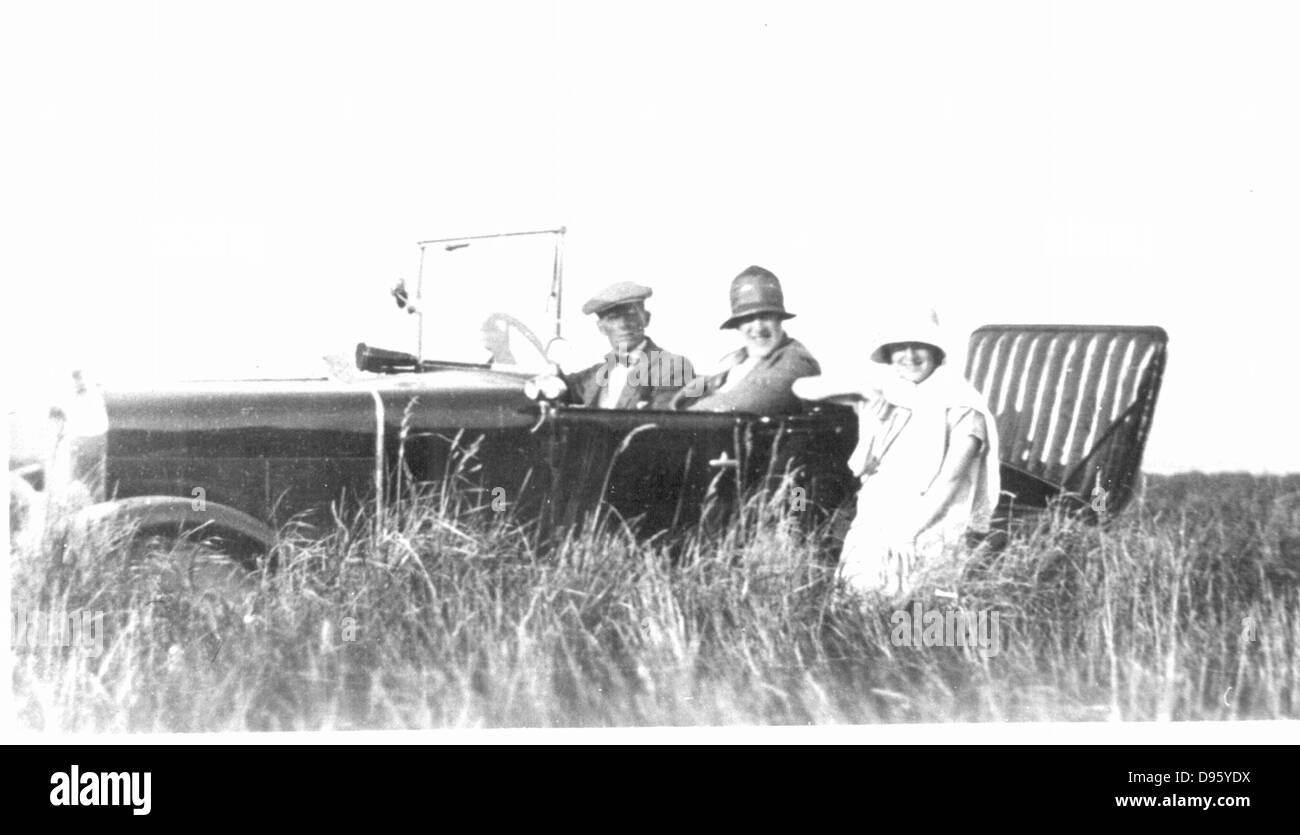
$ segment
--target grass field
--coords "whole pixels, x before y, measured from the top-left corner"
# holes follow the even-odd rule
[[[862,723],[897,722],[1298,718],[1300,704],[1300,477],[1149,476],[1145,494],[1102,528],[1059,517],[1014,535],[1005,550],[962,575],[940,576],[912,599],[886,603],[855,598],[838,588],[813,546],[772,501],[749,506],[744,525],[692,538],[674,563],[662,546],[638,544],[622,534],[579,531],[547,553],[537,553],[517,526],[454,492],[427,494],[386,519],[345,522],[323,541],[284,540],[277,550],[278,567],[214,589],[177,570],[180,554],[163,552],[128,561],[99,541],[58,554],[47,546],[13,554],[13,606],[17,612],[103,612],[101,651],[38,644],[15,646],[14,689],[20,726],[81,731],[184,731],[385,728]],[[957,592],[963,611],[998,615],[997,653],[962,646],[900,646],[896,611],[952,611],[956,601],[940,592]]]

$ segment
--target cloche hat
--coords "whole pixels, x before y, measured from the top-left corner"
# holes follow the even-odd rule
[[[731,315],[720,327],[724,329],[736,327],[740,319],[757,314],[766,313],[775,313],[783,319],[793,318],[795,314],[789,313],[785,310],[783,292],[779,281],[775,274],[759,266],[751,266],[742,272],[733,279],[730,290]]]
[[[870,359],[877,363],[890,364],[890,359],[886,350],[889,346],[903,343],[922,343],[938,349],[946,358],[951,355],[950,344],[946,335],[939,324],[937,316],[932,309],[906,315],[883,327],[874,341]]]

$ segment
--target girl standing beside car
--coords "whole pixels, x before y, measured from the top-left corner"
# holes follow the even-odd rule
[[[856,516],[845,537],[839,575],[851,589],[893,597],[909,594],[930,570],[957,566],[965,552],[969,535],[986,533],[999,495],[997,426],[983,396],[947,361],[951,352],[932,312],[894,328],[873,343],[870,366],[856,373],[815,376],[795,382],[794,393],[804,399],[833,400],[853,405],[859,417],[859,442],[848,463],[860,483]]]

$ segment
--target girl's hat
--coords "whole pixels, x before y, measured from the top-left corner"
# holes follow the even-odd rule
[[[890,364],[888,347],[902,343],[921,343],[934,347],[946,357],[951,354],[947,337],[939,325],[937,316],[933,310],[927,310],[919,315],[915,314],[885,327],[874,343],[874,349],[870,355],[871,360],[878,363]]]

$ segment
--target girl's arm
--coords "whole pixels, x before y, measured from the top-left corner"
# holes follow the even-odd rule
[[[913,535],[917,535],[943,517],[955,498],[969,469],[977,466],[985,443],[983,439],[983,416],[975,412],[970,419],[979,422],[971,427],[972,431],[954,434],[938,474],[927,490],[920,496],[918,514],[908,521]]]

